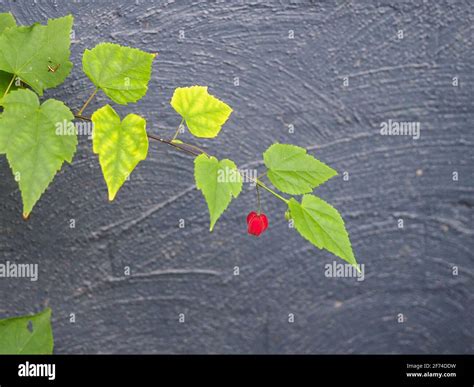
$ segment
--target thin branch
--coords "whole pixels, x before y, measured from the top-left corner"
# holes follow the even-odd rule
[[[91,122],[91,118],[87,117],[77,114],[74,115],[75,118],[90,122]]]
[[[177,142],[173,142],[173,140],[169,140],[163,139],[158,136],[148,133],[147,134],[148,138],[161,143],[166,144],[184,152],[190,154],[194,156],[198,156],[204,153],[204,154],[208,155],[206,152],[196,146],[189,144]],[[256,184],[287,204],[288,204],[288,200],[283,197],[265,185],[262,181],[258,179],[249,179],[256,183]],[[75,118],[87,121],[91,121],[90,117],[86,117],[76,113]],[[258,190],[257,188],[258,196],[259,194]]]
[[[148,138],[171,146],[192,155],[197,156],[203,153],[208,154],[196,146],[190,144],[173,142],[173,140],[169,140],[163,139],[153,134],[147,133]],[[74,118],[90,122],[92,118],[78,114],[74,114]]]
[[[163,139],[159,137],[148,133],[147,136],[151,139],[171,146],[187,153],[195,156],[199,156],[203,152],[197,152],[190,147],[187,147],[186,144],[176,143],[171,140],[169,140]]]

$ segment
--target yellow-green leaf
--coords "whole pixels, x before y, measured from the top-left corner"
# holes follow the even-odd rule
[[[13,173],[19,185],[23,202],[23,216],[27,218],[32,209],[65,161],[71,163],[77,144],[77,136],[72,121],[74,117],[70,110],[61,102],[50,98],[40,106],[39,99],[33,91],[26,89],[11,92],[3,100],[4,111],[0,118],[0,154],[5,153]]]
[[[69,61],[70,51],[70,36],[74,17],[70,16],[49,20],[47,25],[34,24],[30,26],[13,26],[6,29],[0,36],[0,70],[16,75],[24,82],[31,86],[39,95],[43,95],[43,90],[57,86],[62,83],[70,72],[73,64]],[[50,72],[50,67],[56,70]]]
[[[135,114],[129,114],[121,121],[120,117],[110,105],[106,105],[95,112],[92,116],[92,121],[94,126],[93,133],[93,152],[99,155],[99,160],[104,177],[108,188],[109,200],[112,201],[123,184],[139,162],[146,158],[148,150],[148,139],[146,131],[146,123],[145,119]]]
[[[46,308],[45,310],[35,315],[10,318],[0,320],[0,354],[5,355],[5,354],[14,355],[20,354],[24,355],[41,354],[52,354],[53,350],[53,335],[51,325],[51,308]]]
[[[0,34],[2,34],[5,29],[16,26],[15,19],[11,13],[0,13]],[[13,76],[14,75],[0,70],[0,103],[1,105],[1,100],[5,93],[12,80]],[[11,87],[11,90],[15,88],[17,87]]]
[[[156,54],[150,54],[135,48],[132,48],[110,43],[102,43],[90,50],[85,50],[83,57],[83,69],[86,75],[89,77],[96,87],[102,89],[106,95],[118,104],[126,104],[138,101],[146,94],[151,74],[153,60]]]
[[[332,177],[337,175],[336,171],[307,153],[305,148],[287,144],[280,144],[276,143],[269,147],[263,155],[265,164],[268,169],[268,177],[274,186],[281,191],[289,194],[298,195],[308,193]]]
[[[0,13],[0,34],[7,28],[13,27],[16,26],[16,22],[15,19],[11,13]]]
[[[174,93],[171,102],[172,107],[183,117],[189,130],[194,136],[204,138],[211,138],[216,137],[232,112],[232,109],[226,104],[208,93],[208,88],[203,86],[193,86],[189,87],[177,88]]]
[[[195,158],[195,179],[197,188],[201,190],[207,203],[210,215],[210,231],[212,231],[215,224],[219,218],[228,206],[233,198],[237,198],[241,191],[242,187],[242,178],[234,162],[228,159],[224,159],[219,162],[215,157],[202,154]]]
[[[288,203],[290,213],[297,231],[312,244],[321,249],[325,249],[357,267],[357,263],[352,250],[351,243],[342,218],[337,210],[323,200],[313,195],[304,195],[300,204],[292,197]]]

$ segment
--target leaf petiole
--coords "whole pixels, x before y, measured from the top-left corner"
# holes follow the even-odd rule
[[[85,110],[88,105],[92,100],[97,93],[98,92],[98,88],[95,88],[91,95],[89,97],[84,104],[77,114],[77,116],[82,116],[83,111]]]
[[[184,118],[183,117],[178,127],[177,128],[175,133],[171,140],[172,141],[174,141],[177,137],[179,133],[179,131],[181,128],[184,122]]]
[[[257,179],[253,181],[257,182],[255,183],[273,195],[287,204],[288,204],[289,200],[286,199],[268,187],[261,181],[261,180]]]
[[[261,205],[260,196],[259,185],[258,184],[256,185],[257,199],[258,213],[260,216],[261,210]]]
[[[6,90],[5,91],[3,96],[2,99],[7,95],[11,88],[16,77],[16,76],[17,75],[13,74],[12,78]]]

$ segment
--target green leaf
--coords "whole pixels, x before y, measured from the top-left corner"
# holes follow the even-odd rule
[[[51,324],[51,308],[46,308],[45,310],[35,315],[11,318],[0,320],[0,354],[7,354],[14,355],[21,354],[25,355],[38,354],[52,354],[53,350],[53,336]]]
[[[210,215],[210,231],[212,231],[214,226],[218,219],[226,209],[233,198],[237,198],[241,191],[242,187],[242,178],[234,162],[230,160],[226,159],[219,161],[214,157],[208,157],[204,153],[195,158],[195,167],[194,174],[197,188],[201,190],[207,203]]]
[[[268,177],[274,186],[281,191],[290,194],[298,195],[308,193],[332,177],[337,175],[336,171],[307,153],[306,149],[297,146],[285,144],[274,144],[267,149],[263,155],[265,165],[268,169]]]
[[[294,198],[290,199],[288,204],[292,219],[297,230],[304,238],[317,247],[321,249],[325,249],[345,260],[356,267],[357,263],[353,253],[348,234],[345,228],[344,221],[337,210],[323,200],[313,195],[304,195],[301,204],[297,202]]]
[[[0,13],[0,36],[6,28],[17,26],[15,20],[11,13]],[[11,81],[14,75],[0,70],[0,100],[1,100]],[[11,90],[12,90],[17,87],[12,87]]]
[[[117,44],[107,43],[101,43],[91,50],[85,50],[83,57],[83,72],[89,77],[96,87],[102,89],[106,95],[118,104],[126,104],[137,101],[143,97],[147,91],[152,69],[152,63],[156,54],[152,54],[133,48],[121,46]]]
[[[77,138],[75,128],[71,121],[74,117],[70,110],[61,102],[50,98],[40,106],[39,100],[35,93],[30,90],[25,89],[11,92],[3,100],[4,111],[0,118],[0,154],[6,154],[8,160],[13,173],[19,185],[23,201],[23,215],[26,219],[36,203],[53,179],[57,171],[61,169],[64,161],[71,163],[76,150]]]
[[[0,13],[0,34],[2,34],[5,29],[8,28],[16,26],[16,22],[15,19],[11,13]]]
[[[73,64],[69,61],[70,51],[70,35],[73,21],[73,17],[69,15],[58,19],[49,19],[47,26],[36,23],[29,27],[21,26],[10,27],[0,35],[0,70],[16,75],[24,82],[31,86],[39,95],[43,95],[43,90],[57,86],[63,82],[70,72]],[[57,69],[53,72],[49,70],[49,66]]]
[[[232,112],[232,109],[226,104],[208,93],[208,87],[198,86],[177,88],[174,93],[171,102],[172,107],[183,117],[189,130],[194,136],[204,138],[212,138],[217,136],[220,131],[222,126],[227,120]]]
[[[95,112],[92,116],[92,121],[94,126],[93,135],[93,152],[99,155],[99,160],[101,167],[108,189],[110,202],[114,199],[118,191],[139,162],[146,158],[148,150],[148,139],[146,131],[146,120],[139,116],[134,114],[129,114],[121,121],[119,116],[110,105],[106,105]]]

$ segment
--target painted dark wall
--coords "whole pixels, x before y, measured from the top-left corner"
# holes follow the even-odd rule
[[[286,225],[282,203],[265,194],[263,204],[270,219],[270,229],[259,240],[246,235],[245,215],[255,208],[255,191],[248,185],[219,221],[214,232],[209,234],[206,202],[194,187],[192,157],[153,143],[147,160],[140,164],[113,204],[107,202],[106,188],[89,139],[83,136],[72,166],[65,166],[34,210],[29,222],[22,221],[20,193],[3,156],[0,161],[0,260],[39,264],[40,276],[37,282],[21,279],[0,279],[0,317],[31,313],[52,306],[56,353],[472,353],[474,349],[473,175],[474,115],[473,8],[469,1],[381,1],[209,3],[205,2],[95,1],[67,2],[0,1],[1,12],[12,11],[22,25],[72,13],[75,18],[75,41],[72,47],[73,72],[61,87],[46,94],[65,101],[76,110],[88,96],[93,86],[81,70],[81,53],[106,40],[158,53],[148,94],[136,105],[116,107],[120,113],[134,112],[147,117],[149,131],[166,137],[180,121],[168,103],[175,87],[196,84],[209,85],[211,92],[230,104],[235,111],[217,139],[199,142],[219,157],[229,157],[241,166],[263,171],[261,153],[276,140],[309,147],[312,154],[336,168],[341,174],[315,192],[342,211],[359,261],[365,265],[365,280],[325,277],[325,265],[336,260],[330,253],[314,248]],[[390,120],[421,122],[421,139],[380,135],[380,123]],[[89,114],[109,101],[101,93],[88,110]],[[125,265],[132,269],[130,278],[123,275]],[[69,323],[69,313],[76,313],[76,324]],[[186,323],[177,323],[180,312],[186,315]],[[235,265],[240,267],[240,276],[232,276]],[[288,323],[289,312],[295,314],[295,323]],[[178,228],[179,219],[185,219],[185,229]],[[397,228],[398,219],[404,220],[404,229]],[[343,171],[349,172],[349,181],[343,181]],[[453,181],[453,171],[459,172],[459,181]],[[458,77],[459,87],[453,87],[453,77]],[[239,77],[240,86],[234,86],[234,77]],[[399,313],[406,321],[398,323]],[[403,29],[403,40],[396,36]],[[76,229],[68,226],[75,219]]]

